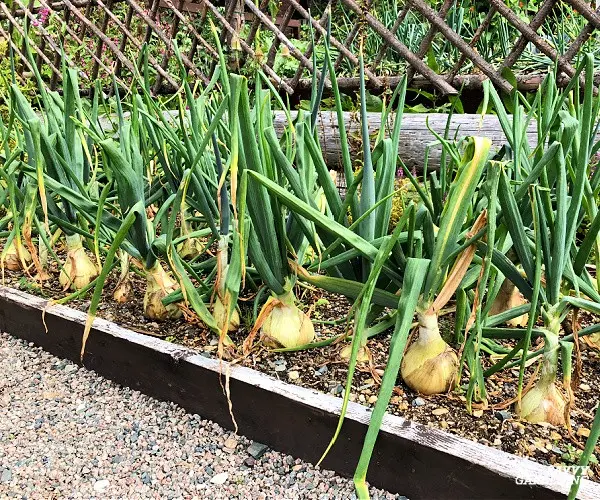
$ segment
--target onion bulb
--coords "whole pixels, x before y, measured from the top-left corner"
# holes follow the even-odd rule
[[[458,367],[458,359],[455,352],[442,338],[439,332],[437,315],[434,313],[418,315],[419,325],[419,338],[409,346],[404,355],[401,367],[401,375],[406,384],[412,389],[420,393],[427,395],[442,393],[446,392],[454,388],[456,381],[456,375]]]
[[[315,336],[314,327],[309,317],[296,306],[293,293],[290,291],[276,297],[270,297],[261,310],[261,314],[267,314],[261,328],[261,336],[263,343],[269,347],[278,348],[282,347],[287,348],[298,347],[312,342]]]
[[[550,332],[546,332],[543,359],[541,363],[540,377],[535,386],[525,394],[515,408],[518,416],[523,419],[535,423],[543,422],[563,427],[566,423],[565,416],[566,399],[556,386],[556,377],[558,369],[558,362],[559,338],[557,334]]]
[[[582,338],[583,341],[590,347],[596,350],[600,350],[600,333],[596,333],[592,334]]]
[[[362,346],[358,348],[357,358],[357,362],[364,363],[369,361],[369,354],[367,346]],[[350,344],[343,347],[340,352],[340,358],[345,361],[349,361],[351,356],[352,349],[352,345]]]
[[[133,294],[133,290],[132,283],[128,277],[119,281],[113,292],[113,298],[116,302],[121,303],[125,303],[131,300]]]
[[[240,316],[236,308],[233,310],[229,319],[227,316],[227,310],[225,306],[220,298],[218,294],[213,305],[213,316],[215,320],[220,331],[224,330],[230,332],[235,331],[239,328],[240,324]],[[225,326],[228,321],[227,327],[225,330]]]
[[[176,304],[170,304],[166,306],[162,303],[162,299],[177,289],[177,284],[157,261],[152,268],[146,271],[147,286],[143,303],[145,316],[150,319],[159,321],[169,319],[181,317],[182,313]]]
[[[204,250],[203,244],[196,238],[189,238],[181,242],[177,247],[177,251],[179,255],[182,259],[190,260],[202,254]]]
[[[24,265],[27,266],[32,262],[32,258],[30,252],[22,245],[20,244],[21,256],[17,250],[17,245],[15,245],[15,240],[13,240],[8,247],[4,255],[3,264],[6,269],[13,271],[18,271],[24,269]]]
[[[129,275],[129,255],[124,250],[119,250],[119,257],[121,268],[120,276],[117,284],[113,292],[113,299],[119,303],[124,303],[130,301],[133,295],[133,287]]]
[[[538,383],[522,397],[520,404],[517,404],[516,411],[519,417],[533,423],[539,423],[543,422],[558,426],[565,426],[565,412],[566,400],[553,381],[550,383]]]
[[[92,280],[98,276],[98,270],[96,266],[88,256],[83,246],[81,236],[77,233],[66,236],[67,257],[59,276],[59,281],[65,290],[69,288],[76,290],[80,290],[89,284]]]
[[[498,314],[527,303],[527,301],[515,285],[511,281],[506,278],[502,284],[498,293],[493,303],[489,314],[492,316]],[[528,314],[524,314],[517,317],[506,321],[506,324],[513,327],[526,327],[528,322]]]

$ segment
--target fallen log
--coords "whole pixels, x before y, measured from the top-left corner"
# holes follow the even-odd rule
[[[443,137],[448,115],[441,113],[431,114],[404,114],[400,136],[399,149],[399,156],[410,170],[423,171],[427,151],[429,147],[427,170],[439,168],[442,147],[427,126]],[[484,116],[472,114],[454,114],[449,129],[449,137],[460,139],[474,135],[485,136],[492,140],[493,146],[498,149],[507,142],[498,119],[494,114]],[[332,168],[338,168],[341,164],[341,149],[336,112],[324,111],[318,114],[318,135],[327,165]],[[344,112],[344,121],[351,147],[351,152],[359,153],[361,149],[360,116],[357,112]],[[371,137],[381,129],[381,113],[369,113],[368,120]],[[281,111],[274,111],[274,123],[276,131],[280,136],[287,124],[285,113]],[[536,141],[536,122],[532,121],[527,132],[529,144],[534,145]],[[391,131],[393,124],[393,118],[389,118],[386,130]],[[292,112],[292,118],[296,118],[296,112]]]
[[[443,137],[448,115],[441,113],[422,114],[412,113],[403,116],[399,145],[399,156],[409,169],[422,173],[426,156],[428,171],[439,168],[442,147],[431,130]],[[483,117],[477,114],[454,114],[449,129],[449,138],[459,140],[466,137],[476,135],[488,137],[496,150],[507,142],[498,119],[495,115],[487,115]],[[318,136],[326,164],[333,169],[341,168],[341,147],[336,113],[332,111],[321,111],[317,116]],[[344,120],[353,159],[361,155],[362,147],[360,124],[360,116],[358,112],[344,112]],[[274,111],[274,127],[279,138],[288,124],[285,111]],[[368,113],[369,132],[372,138],[382,126],[380,113]],[[528,128],[527,135],[529,143],[532,147],[536,142],[536,123],[532,120]],[[100,119],[103,128],[110,131],[114,126],[106,116]],[[387,122],[388,137],[393,126],[393,115]],[[170,111],[165,114],[176,122],[177,111]],[[297,117],[297,111],[291,111],[292,120]]]

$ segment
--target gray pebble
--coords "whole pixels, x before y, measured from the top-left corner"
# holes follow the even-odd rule
[[[427,403],[426,402],[423,398],[419,397],[418,397],[414,399],[413,398],[412,405],[417,407],[422,406],[423,406]]]
[[[261,443],[256,442],[252,442],[252,444],[248,447],[247,451],[254,459],[258,459],[261,458],[268,449],[268,446]]]
[[[319,376],[319,377],[324,375],[328,372],[328,368],[327,365],[324,365],[315,371],[315,376]]]
[[[495,415],[495,418],[501,421],[505,421],[511,419],[512,419],[512,415],[509,411],[503,410],[499,411],[496,411],[494,415]]]
[[[5,469],[2,472],[1,476],[0,474],[0,482],[7,483],[11,481],[12,479],[12,473],[10,469]]]

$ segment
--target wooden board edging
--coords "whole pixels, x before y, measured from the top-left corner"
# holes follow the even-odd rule
[[[83,366],[107,378],[158,399],[170,401],[230,429],[233,425],[220,381],[228,375],[234,414],[241,434],[279,450],[313,463],[317,461],[334,432],[342,400],[314,390],[289,384],[249,368],[231,365],[205,356],[197,351],[137,333],[102,319],[96,319],[88,341]],[[572,477],[569,473],[389,414],[384,420],[369,470],[368,480],[372,485],[407,496],[412,500],[435,498],[499,498],[540,499],[563,498],[570,488]],[[46,308],[46,300],[6,287],[0,287],[0,330],[37,345],[57,356],[78,362],[86,314],[65,306],[55,305]],[[341,435],[322,466],[350,477],[354,472],[370,416],[370,409],[350,402]],[[583,479],[578,499],[600,499],[600,484]]]

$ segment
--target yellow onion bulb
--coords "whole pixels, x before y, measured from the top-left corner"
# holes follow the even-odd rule
[[[548,423],[552,425],[561,426],[565,426],[565,413],[566,401],[564,396],[559,390],[554,382],[546,383],[541,381],[522,397],[521,402],[516,405],[516,412],[519,417],[533,423]]]
[[[166,306],[162,303],[162,299],[177,289],[177,284],[157,261],[152,268],[146,271],[147,285],[143,303],[144,311],[144,315],[149,319],[161,321],[168,319],[174,319],[180,317],[182,313],[178,306],[174,303]]]
[[[219,296],[217,296],[213,305],[213,316],[215,320],[220,331],[224,330],[225,325],[227,325],[226,331],[230,332],[235,331],[239,328],[240,324],[240,317],[239,313],[236,308],[232,311],[230,319],[228,317],[227,310],[225,306]]]
[[[590,347],[596,350],[600,350],[600,333],[594,333],[583,338],[584,342]]]
[[[261,336],[263,343],[269,347],[276,348],[282,347],[287,348],[297,347],[313,342],[315,335],[314,327],[309,317],[295,305],[293,296],[290,292],[276,298],[270,297],[265,304],[261,313],[268,310],[267,316],[262,324],[261,331]]]
[[[412,389],[422,394],[429,395],[443,393],[453,389],[455,385],[458,366],[458,358],[455,352],[442,338],[439,333],[437,314],[419,314],[419,338],[410,345],[403,357],[401,368],[401,375],[406,384]]]
[[[131,282],[129,278],[124,279],[120,280],[113,292],[113,298],[116,302],[121,303],[125,303],[131,300],[133,293],[133,287]]]
[[[177,251],[179,255],[182,259],[190,260],[202,254],[204,250],[204,247],[200,240],[196,238],[189,238],[180,243],[177,247]]]
[[[64,289],[80,290],[89,284],[92,280],[98,276],[98,271],[97,267],[88,256],[82,244],[81,236],[77,234],[66,236],[67,248],[67,256],[64,264],[59,276],[59,281]]]
[[[361,346],[358,351],[357,356],[357,362],[362,363],[369,361],[368,351],[366,346]],[[349,361],[351,356],[352,349],[352,345],[346,345],[341,349],[340,354],[340,358],[345,361]]]
[[[32,259],[30,252],[21,244],[21,253],[20,257],[16,246],[13,240],[8,247],[4,256],[4,267],[9,270],[14,271],[18,271],[23,269],[23,265],[23,261],[26,266],[31,263]],[[23,260],[22,262],[21,256]]]
[[[490,310],[490,316],[496,315],[522,305],[527,303],[527,301],[515,285],[511,281],[506,278],[503,283],[494,301]],[[528,322],[528,314],[524,314],[517,317],[506,321],[506,324],[513,327],[526,327]]]
[[[357,362],[364,363],[369,361],[369,348],[365,345],[361,345],[358,350],[357,357]],[[340,351],[339,355],[342,360],[348,362],[350,359],[352,351],[352,345],[351,343],[344,346]]]

